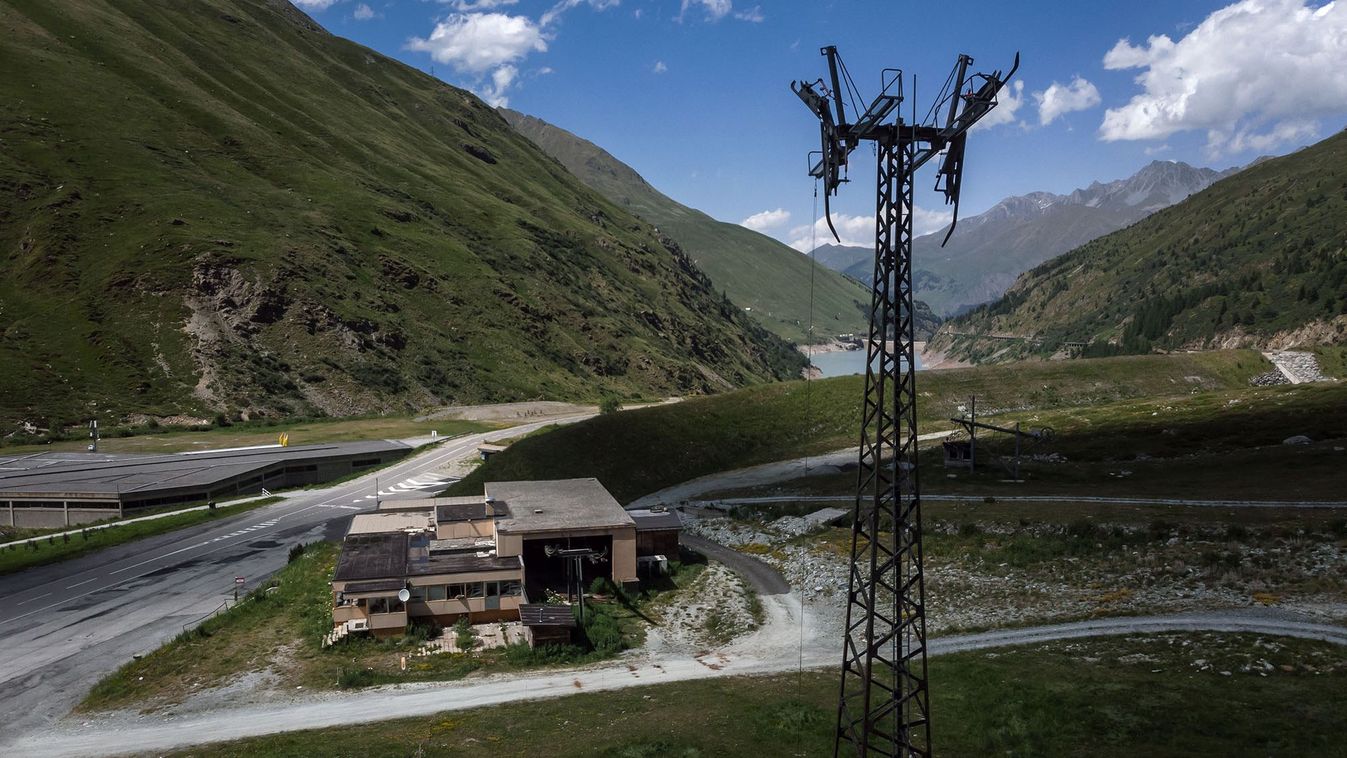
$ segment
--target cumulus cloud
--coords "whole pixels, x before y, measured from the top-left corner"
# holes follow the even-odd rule
[[[1012,123],[1016,121],[1017,113],[1024,101],[1024,82],[1018,80],[1011,83],[1010,87],[1003,89],[998,95],[998,105],[974,125],[974,130],[983,129],[1001,124]]]
[[[353,17],[357,20],[368,20],[374,18],[375,13],[369,5],[361,3],[353,10]]]
[[[667,72],[668,68],[666,64],[662,61],[657,61],[654,65],[652,69],[654,74],[661,74]]]
[[[1122,38],[1103,58],[1106,69],[1142,69],[1135,81],[1143,90],[1122,107],[1107,109],[1099,133],[1105,141],[1159,139],[1184,130],[1206,130],[1212,154],[1270,147],[1316,134],[1313,119],[1342,112],[1347,101],[1347,72],[1341,64],[1347,57],[1347,3],[1328,3],[1315,8],[1302,0],[1244,0],[1213,12],[1177,42],[1165,35],[1152,36],[1141,46]]]
[[[801,252],[809,253],[811,242],[817,245],[832,244],[868,248],[873,247],[876,221],[874,215],[853,215],[835,212],[832,218],[841,242],[835,241],[825,219],[820,217],[813,225],[796,226],[790,229],[788,245]],[[913,216],[913,236],[921,236],[939,231],[949,224],[953,217],[952,211],[935,211],[915,206]]]
[[[779,208],[772,210],[766,210],[752,215],[740,222],[740,225],[752,230],[761,232],[770,229],[776,228],[788,223],[791,214],[784,209]]]
[[[1085,110],[1097,106],[1101,101],[1100,95],[1095,85],[1079,76],[1075,76],[1069,85],[1064,85],[1054,81],[1047,89],[1033,95],[1038,104],[1040,125],[1047,125],[1066,113]]]
[[[689,9],[695,6],[699,6],[703,9],[707,19],[714,22],[722,19],[732,11],[732,0],[682,0],[679,16],[677,17],[680,22]]]
[[[547,51],[547,44],[538,25],[526,17],[494,13],[475,13],[471,14],[455,14],[438,24],[427,38],[413,37],[408,43],[408,49],[429,53],[435,61],[449,64],[460,70],[480,75],[495,67],[516,62],[531,52]]]
[[[293,3],[300,8],[307,11],[323,11],[335,4],[338,0],[292,0]]]

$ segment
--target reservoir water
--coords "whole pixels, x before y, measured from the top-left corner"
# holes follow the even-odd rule
[[[812,356],[811,361],[820,371],[820,378],[824,378],[857,374],[863,374],[865,370],[866,351],[862,350],[840,351],[819,353]],[[919,353],[916,357],[916,367],[918,371],[922,369]]]

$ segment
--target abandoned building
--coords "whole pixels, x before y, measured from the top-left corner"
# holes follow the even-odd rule
[[[465,616],[470,622],[521,621],[532,644],[569,636],[563,629],[574,625],[569,610],[547,605],[548,597],[563,599],[600,576],[628,589],[638,586],[638,564],[663,564],[678,554],[679,517],[675,512],[625,511],[595,478],[550,481],[487,483],[483,495],[386,502],[375,512],[355,515],[345,537],[332,581],[334,626],[386,636],[401,634],[409,624],[421,622],[447,627]]]

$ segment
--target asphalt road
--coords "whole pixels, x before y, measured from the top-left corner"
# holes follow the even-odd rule
[[[435,491],[434,478],[427,475],[443,465],[471,454],[484,440],[523,434],[545,425],[579,420],[582,416],[549,419],[504,430],[457,437],[376,472],[332,487],[289,493],[284,501],[225,519],[118,546],[68,561],[0,577],[0,744],[8,744],[65,716],[97,680],[140,653],[149,652],[234,596],[235,577],[245,577],[244,589],[257,585],[285,564],[291,545],[341,536],[351,515],[374,508],[376,477],[384,500],[423,497]]]
[[[788,583],[776,569],[755,557],[693,534],[684,532],[681,536],[682,544],[715,560],[736,571],[747,580],[757,593],[764,596],[788,594],[791,590]]]

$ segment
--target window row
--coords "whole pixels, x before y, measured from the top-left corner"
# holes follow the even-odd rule
[[[517,581],[489,581],[443,585],[414,586],[410,588],[412,602],[452,600],[462,598],[474,598],[508,596],[521,596],[523,586]]]

